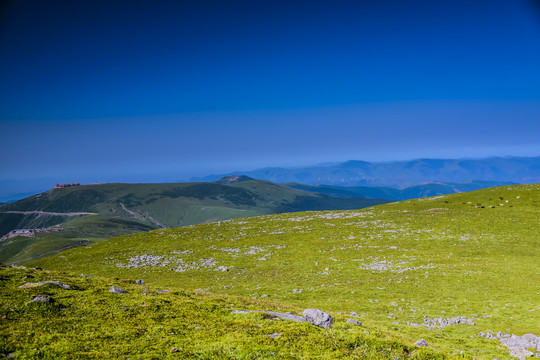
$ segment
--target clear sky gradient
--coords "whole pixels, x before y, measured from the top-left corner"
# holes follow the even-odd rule
[[[2,1],[0,17],[0,180],[50,178],[60,181],[174,181],[207,174],[272,166],[299,166],[331,161],[361,160],[380,161],[420,158],[484,157],[493,155],[540,156],[540,5],[532,0],[486,0],[274,1],[181,1],[57,1]]]

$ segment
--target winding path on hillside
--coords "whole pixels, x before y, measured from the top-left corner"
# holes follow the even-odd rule
[[[149,215],[145,213],[141,213],[137,211],[133,211],[128,209],[123,203],[120,203],[121,206],[123,210],[124,210],[129,214],[136,219],[140,221],[149,221],[154,224],[163,229],[167,228],[166,226],[153,218]]]

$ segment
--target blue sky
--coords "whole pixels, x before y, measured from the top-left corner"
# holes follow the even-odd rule
[[[540,156],[540,7],[533,0],[449,1],[392,0],[370,1],[121,1],[5,1],[0,13],[0,169],[0,180],[54,179],[61,182],[82,181],[176,181],[213,173],[273,166],[298,166],[351,159],[382,161],[419,158],[483,157],[493,155]]]

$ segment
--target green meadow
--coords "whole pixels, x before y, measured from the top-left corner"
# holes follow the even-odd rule
[[[129,283],[142,278],[151,286],[169,289],[175,292],[200,292],[209,296],[248,302],[251,309],[265,310],[269,305],[290,309],[295,313],[307,308],[318,308],[339,319],[331,331],[309,326],[309,336],[333,336],[335,331],[351,334],[377,334],[377,341],[394,341],[406,347],[398,356],[378,350],[370,354],[358,352],[333,353],[330,347],[311,352],[303,348],[291,353],[259,353],[248,345],[245,356],[268,358],[332,358],[360,356],[366,358],[403,358],[420,354],[412,344],[419,339],[426,339],[432,359],[438,353],[441,357],[478,359],[509,358],[509,351],[496,340],[479,336],[489,331],[520,335],[528,333],[540,334],[540,184],[498,187],[465,193],[424,198],[386,204],[360,210],[305,212],[262,216],[121,236],[36,261],[30,265],[78,276],[113,278]],[[351,328],[344,321],[352,311],[364,325]],[[224,325],[221,329],[231,337],[240,336],[237,328]],[[459,318],[467,320],[444,327],[446,320]],[[216,357],[240,358],[245,355],[218,353]],[[247,314],[246,320],[258,320],[262,314]],[[204,343],[212,343],[216,339],[209,335]],[[337,348],[350,346],[336,340]],[[289,324],[294,327],[307,324]]]
[[[233,310],[258,310],[300,313],[303,309],[274,302],[242,297],[213,294],[200,290],[193,291],[177,289],[167,292],[163,288],[150,285],[139,285],[130,280],[75,276],[55,272],[0,266],[0,357],[23,359],[253,359],[264,358],[287,359],[305,358],[318,359],[355,358],[368,359],[442,359],[446,357],[432,349],[410,346],[374,327],[347,323],[344,316],[337,316],[331,329],[323,329],[307,323],[282,320],[264,313],[234,313]],[[31,301],[41,294],[53,298],[54,302]],[[118,294],[107,291],[112,285],[121,288],[129,294]],[[27,284],[38,284],[44,281],[59,281],[66,289],[52,283],[31,287]]]

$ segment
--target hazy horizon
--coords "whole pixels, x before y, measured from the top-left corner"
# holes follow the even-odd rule
[[[373,162],[428,158],[480,158],[492,156],[536,156],[540,155],[540,10],[532,0],[465,1],[389,0],[381,2],[347,1],[202,1],[118,2],[99,0],[88,2],[27,0],[7,2],[0,11],[0,52],[10,55],[0,57],[0,182],[9,180],[54,179],[59,182],[178,181],[207,175],[276,166],[295,167],[356,159]]]

